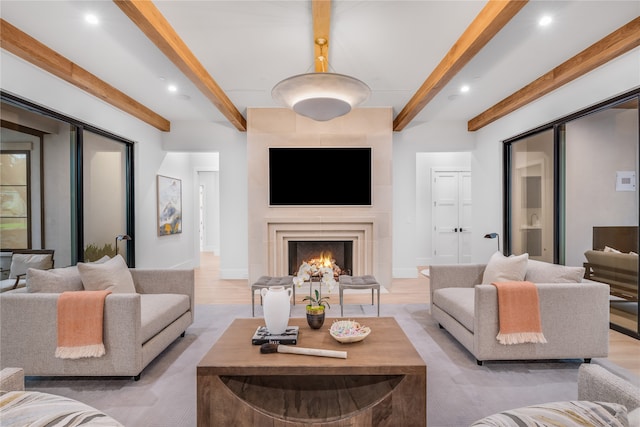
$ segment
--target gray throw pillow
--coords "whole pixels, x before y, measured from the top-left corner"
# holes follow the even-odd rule
[[[535,283],[578,283],[582,281],[585,271],[585,267],[576,267],[554,264],[530,259],[528,262],[525,280]]]
[[[109,290],[115,293],[136,293],[135,286],[129,269],[121,255],[118,255],[103,263],[78,263],[78,268],[82,281],[85,290]]]
[[[31,268],[27,270],[26,284],[27,292],[36,293],[59,293],[67,291],[83,291],[83,285],[77,266],[67,267],[48,270],[42,270]]]
[[[53,268],[53,259],[51,254],[26,254],[14,253],[11,258],[11,262],[9,278],[14,279],[19,275],[27,274],[27,269],[32,268],[44,270]]]

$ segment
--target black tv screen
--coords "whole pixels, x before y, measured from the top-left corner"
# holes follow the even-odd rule
[[[294,148],[269,148],[269,189],[270,205],[371,205],[371,179],[372,173],[371,148]]]

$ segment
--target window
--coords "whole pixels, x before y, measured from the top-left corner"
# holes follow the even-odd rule
[[[30,152],[26,150],[22,151],[16,151],[2,150],[0,154],[0,244],[2,249],[26,249],[31,248],[30,199]]]
[[[2,137],[0,149],[2,154],[2,210],[0,217],[2,249],[11,248],[54,249],[56,266],[73,265],[80,261],[94,260],[98,252],[111,256],[117,251],[122,254],[130,267],[135,267],[135,249],[133,187],[133,142],[26,101],[1,91],[2,117],[12,117],[13,122],[2,119]],[[8,208],[10,198],[22,200],[26,213],[16,214]],[[19,160],[23,174],[9,173],[9,168],[5,168],[5,162]],[[25,158],[11,158],[16,152],[27,153]],[[132,240],[118,241],[117,236],[128,235]]]
[[[531,258],[568,265],[586,267],[586,278],[608,284],[610,288],[610,320],[612,328],[640,339],[640,325],[638,317],[638,273],[640,262],[638,243],[639,234],[640,204],[639,194],[635,182],[639,172],[640,138],[639,89],[518,136],[505,142],[505,249],[507,253],[521,254],[527,252]]]

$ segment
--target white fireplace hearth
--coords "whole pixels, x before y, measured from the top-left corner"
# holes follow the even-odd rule
[[[268,275],[275,276],[283,276],[289,274],[289,241],[351,241],[353,246],[352,275],[374,274],[374,218],[322,218],[321,223],[312,218],[273,218],[267,220],[268,252]]]

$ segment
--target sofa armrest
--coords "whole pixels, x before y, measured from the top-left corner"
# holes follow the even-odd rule
[[[1,369],[0,374],[0,391],[24,391],[24,370],[21,368],[8,368]]]
[[[541,346],[547,353],[546,358],[565,357],[567,353],[579,355],[583,354],[594,355],[588,357],[605,357],[608,353],[609,309],[609,287],[601,283],[593,282],[582,282],[580,283],[537,283],[542,329],[548,343]],[[496,336],[499,330],[497,291],[495,286],[483,284],[475,286],[475,302],[474,333],[481,349],[476,349],[476,354],[485,355],[496,343]]]
[[[433,301],[433,292],[438,289],[453,287],[461,287],[470,288],[482,282],[483,275],[486,265],[484,264],[458,264],[454,265],[434,265],[430,266],[430,301]]]
[[[618,376],[604,368],[598,365],[592,364],[582,364],[579,369],[578,380],[578,400],[586,400],[617,403],[625,405],[628,411],[640,407],[640,386],[638,386],[638,379],[636,379],[636,385]]]
[[[189,295],[190,300],[191,312],[194,313],[194,302],[195,282],[193,269],[130,269],[137,292],[144,294],[165,294],[169,293]]]
[[[102,376],[116,370],[126,371],[125,375],[135,375],[139,373],[139,368],[142,364],[141,303],[139,294],[127,293],[109,294],[105,300],[103,338],[107,354],[100,358],[89,358],[79,361],[55,358],[55,351],[57,344],[57,302],[60,294],[50,293],[3,293],[0,297],[0,362],[2,367],[17,366],[23,367],[26,375],[48,375],[63,372],[67,375],[88,375],[73,372],[75,368],[84,369],[85,365],[106,366],[104,373],[96,368],[90,375]]]

